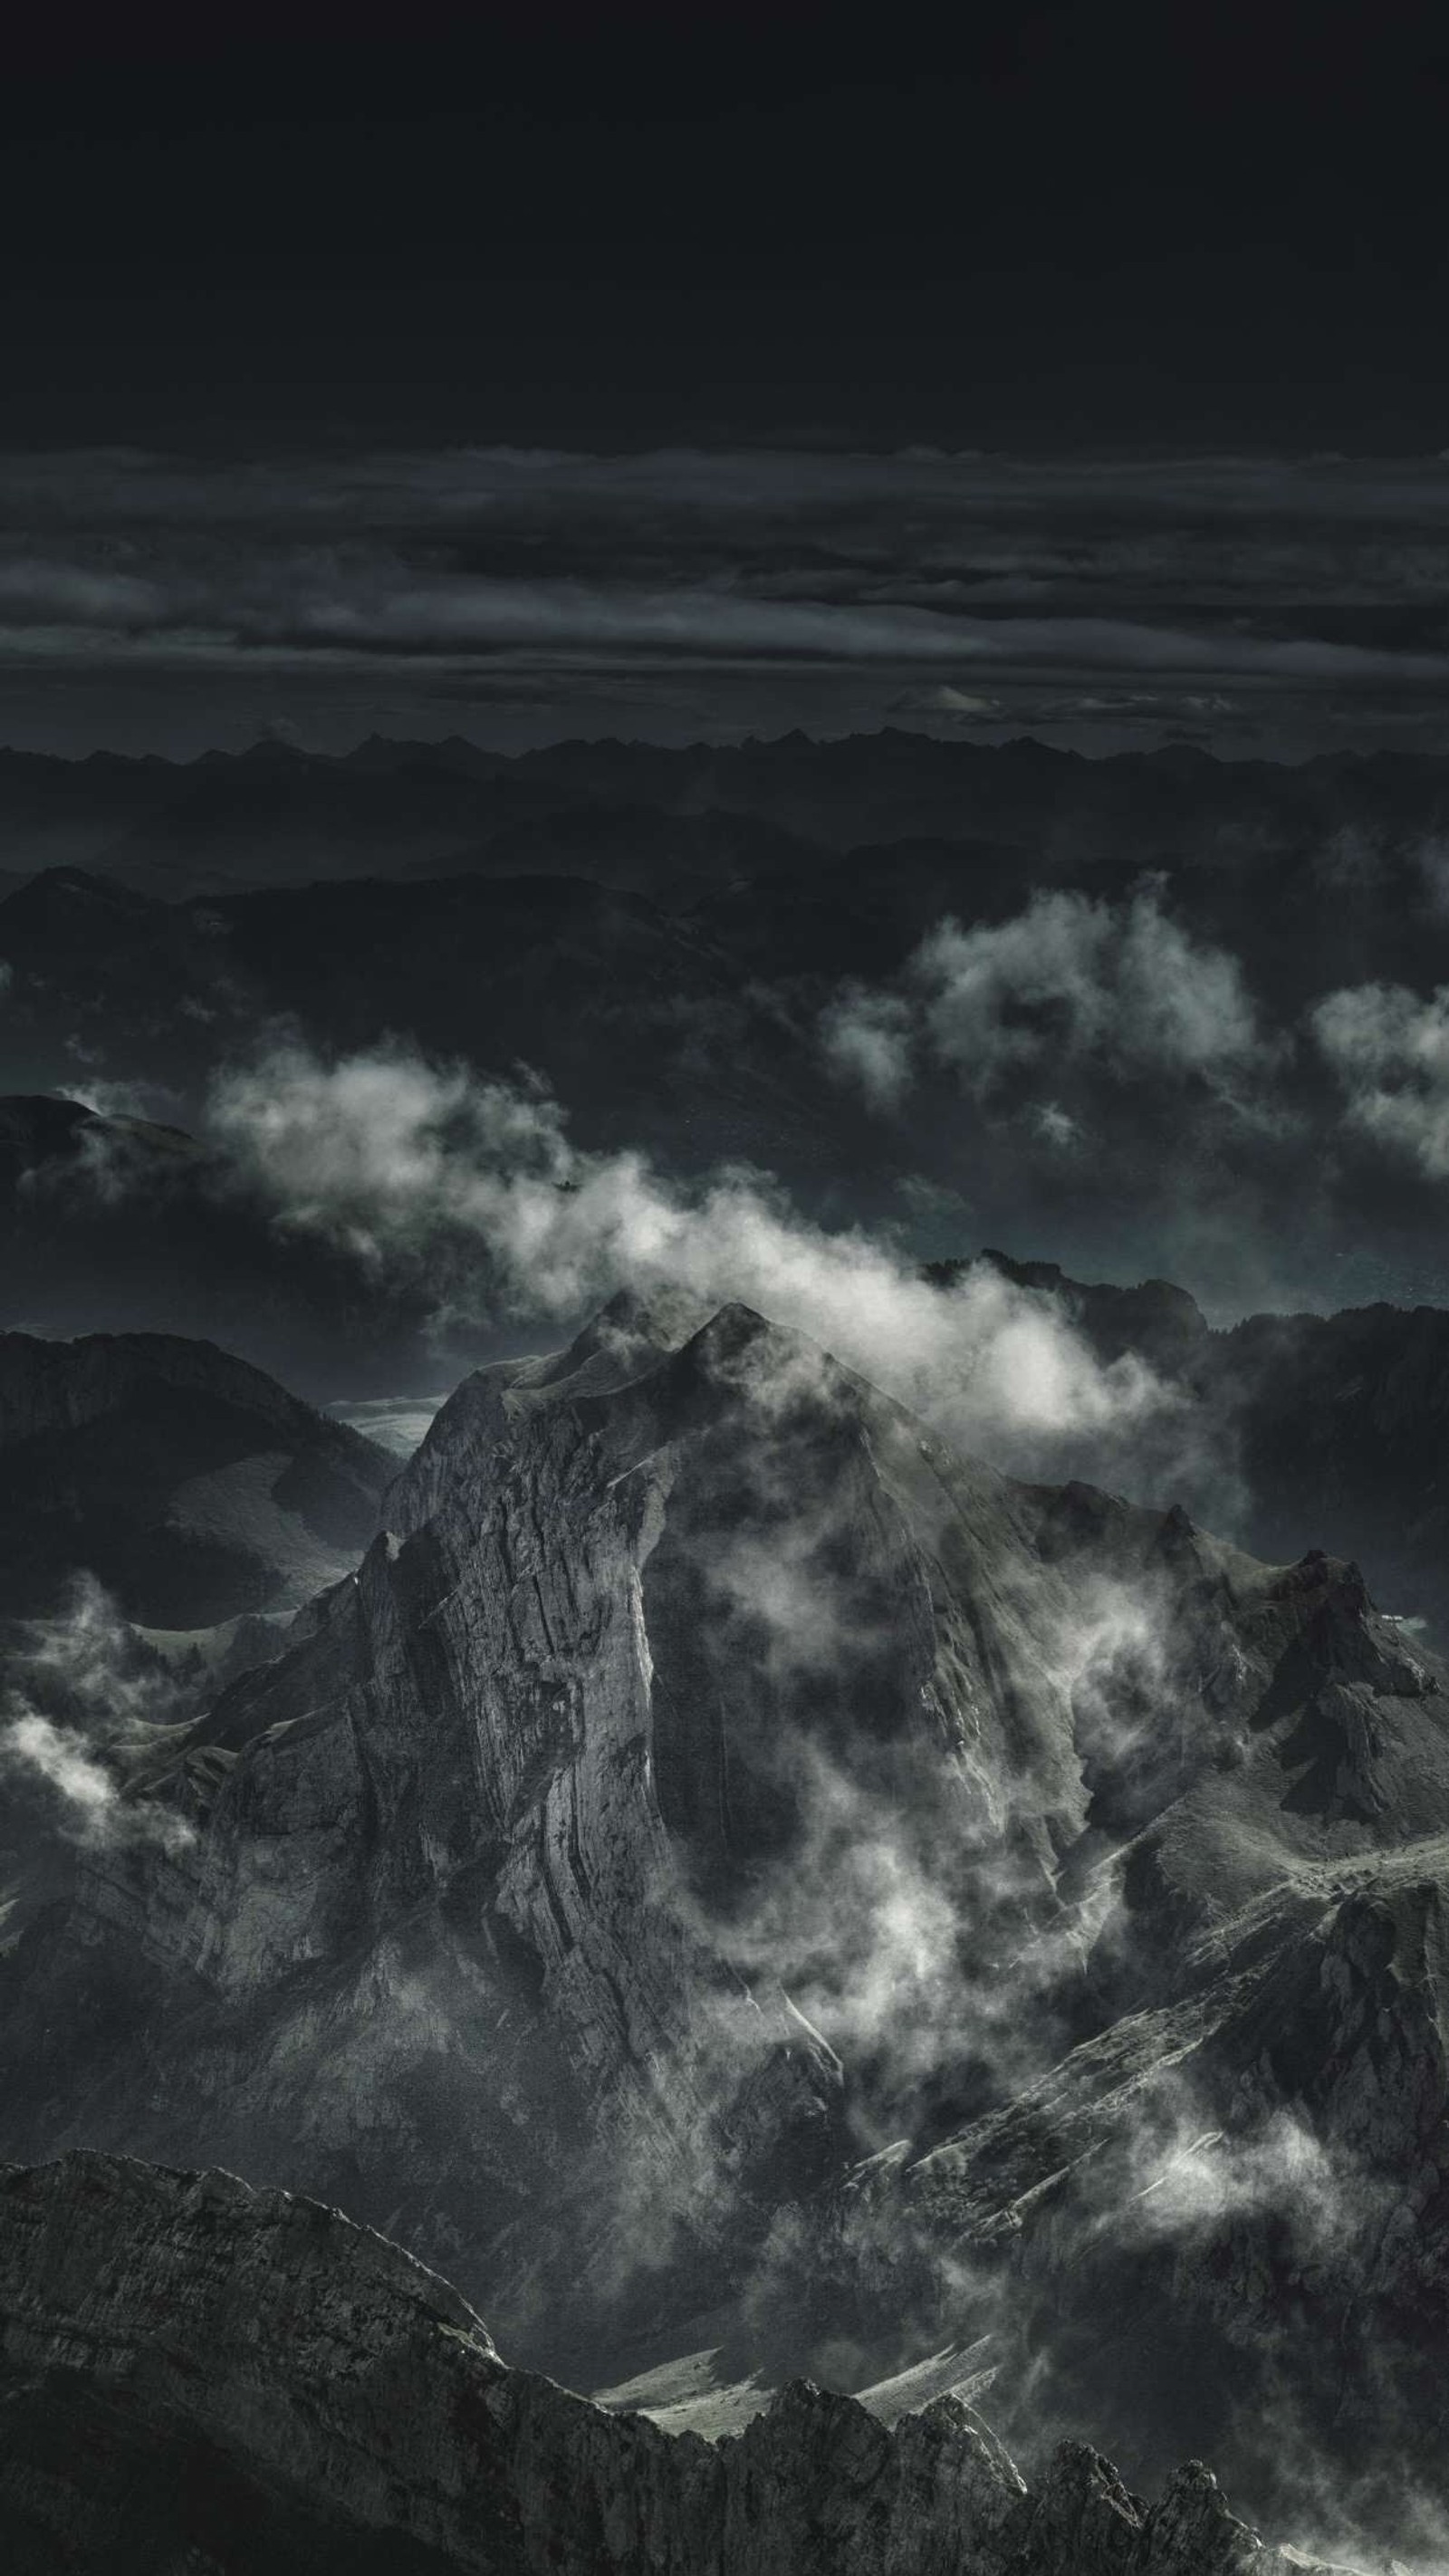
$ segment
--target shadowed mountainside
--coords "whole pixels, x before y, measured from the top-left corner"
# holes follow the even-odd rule
[[[334,2211],[236,2182],[78,2154],[53,2167],[0,2170],[0,2398],[8,2430],[0,2467],[0,2532],[14,2576],[54,2576],[59,2567],[209,2571],[209,2576],[531,2576],[655,2570],[662,2576],[906,2576],[969,2565],[982,2576],[1287,2576],[1289,2561],[1233,2519],[1211,2475],[1192,2464],[1148,2507],[1086,2446],[1063,2446],[1033,2489],[969,2409],[947,2397],[888,2432],[855,2402],[794,2385],[738,2439],[710,2446],[601,2409],[502,2364],[480,2319],[445,2283]]]
[[[136,1624],[194,1630],[262,1609],[294,1609],[356,1560],[370,1540],[395,1462],[369,1440],[311,1410],[258,1370],[205,1342],[142,1334],[52,1340],[0,1333],[0,1616],[33,1618],[51,1611],[69,1576],[94,1574]]]

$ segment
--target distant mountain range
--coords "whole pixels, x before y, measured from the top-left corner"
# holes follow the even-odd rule
[[[212,751],[189,763],[98,753],[79,761],[0,751],[0,813],[14,871],[73,864],[118,874],[149,891],[181,894],[340,873],[373,874],[385,852],[389,870],[479,858],[489,841],[527,824],[545,841],[574,817],[665,815],[699,827],[707,817],[724,856],[731,817],[825,849],[983,831],[1040,847],[1044,825],[1066,829],[1087,861],[1187,828],[1190,849],[1202,858],[1250,825],[1256,838],[1266,817],[1283,845],[1321,843],[1366,827],[1437,829],[1449,783],[1449,760],[1418,754],[1324,755],[1300,764],[1219,761],[1190,745],[1092,760],[1027,738],[995,748],[893,729],[823,741],[803,735],[679,749],[616,741],[572,741],[513,756],[489,751],[460,737],[430,743],[375,737],[338,757],[265,741],[237,754]],[[606,835],[587,872],[619,865]]]

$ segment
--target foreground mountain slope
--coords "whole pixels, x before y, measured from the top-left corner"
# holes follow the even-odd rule
[[[356,1561],[371,1536],[395,1462],[361,1435],[314,1412],[267,1376],[209,1343],[151,1334],[86,1336],[69,1342],[6,1332],[0,1335],[0,1614],[30,1618],[51,1610],[69,1575],[88,1571],[114,1592],[128,1618],[164,1629],[196,1629],[264,1608],[294,1608]]]
[[[1149,2508],[1085,2445],[1063,2448],[1034,2492],[971,2411],[947,2397],[888,2432],[853,2402],[796,2385],[735,2442],[668,2437],[640,2417],[619,2419],[502,2364],[480,2319],[443,2281],[335,2212],[217,2174],[193,2175],[90,2155],[0,2174],[0,2536],[16,2576],[52,2576],[65,2567],[268,2576],[464,2576],[598,2576],[608,2568],[670,2576],[906,2576],[969,2567],[988,2576],[1286,2576],[1287,2561],[1231,2517],[1210,2474],[1188,2466]]]

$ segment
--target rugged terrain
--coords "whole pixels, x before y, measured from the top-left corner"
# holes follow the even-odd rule
[[[1276,1568],[1087,1487],[1026,1487],[960,1458],[827,1355],[744,1309],[619,1302],[553,1360],[499,1364],[464,1383],[395,1487],[362,1568],[298,1617],[288,1648],[194,1720],[131,1747],[110,1829],[72,1836],[63,1871],[15,1885],[0,1985],[4,2152],[27,2161],[78,2145],[225,2165],[336,2201],[453,2274],[516,2355],[582,2385],[654,2380],[693,2354],[709,2402],[748,2380],[735,2421],[792,2373],[866,2386],[952,2347],[993,2421],[1014,2440],[1111,2432],[1135,2482],[1207,2449],[1254,2506],[1303,2520],[1330,2456],[1341,2464],[1340,2527],[1423,2518],[1446,2456],[1435,2324],[1448,2248],[1441,1901],[1449,1811],[1449,1703],[1439,1665],[1375,1612],[1357,1569],[1315,1554]]]
[[[16,2576],[55,2576],[70,2567],[192,2576],[369,2576],[526,2576],[526,2571],[658,2571],[658,2576],[924,2576],[969,2567],[984,2576],[1277,2576],[1309,2563],[1267,2547],[1232,2517],[1210,2473],[1190,2464],[1148,2506],[1086,2445],[1064,2445],[1033,2488],[967,2406],[947,2396],[888,2430],[858,2403],[796,2383],[738,2438],[715,2445],[616,2416],[501,2363],[483,2323],[459,2295],[388,2242],[316,2204],[249,2188],[226,2173],[190,2174],[78,2154],[52,2166],[0,2170],[0,2534]]]

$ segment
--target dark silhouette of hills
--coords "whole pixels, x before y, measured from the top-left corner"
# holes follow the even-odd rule
[[[77,1573],[97,1577],[131,1621],[166,1629],[198,1629],[267,1608],[296,1607],[362,1553],[396,1463],[357,1433],[316,1413],[264,1374],[209,1344],[142,1333],[43,1341],[17,1332],[0,1337],[0,1616],[31,1618],[52,1611]]]
[[[789,2389],[736,2441],[672,2437],[638,2414],[614,2415],[502,2363],[480,2318],[447,2283],[335,2211],[237,2181],[79,2153],[48,2167],[0,2172],[0,2386],[9,2433],[0,2467],[0,2534],[16,2576],[49,2576],[59,2564],[209,2568],[224,2576],[523,2576],[546,2566],[564,2575],[791,2576],[827,2560],[835,2576],[889,2576],[964,2560],[986,2576],[1284,2576],[1290,2562],[1234,2521],[1212,2475],[1195,2463],[1174,2474],[1156,2505],[1130,2495],[1108,2462],[1080,2443],[1063,2445],[1031,2488],[970,2408],[948,2395],[898,2420],[804,2384]]]

